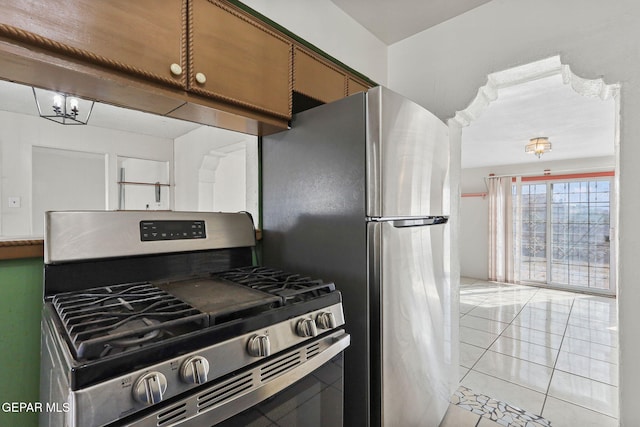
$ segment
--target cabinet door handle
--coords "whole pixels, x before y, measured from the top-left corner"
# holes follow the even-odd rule
[[[182,74],[182,68],[179,64],[175,63],[172,63],[170,67],[171,73],[176,76],[178,76]]]
[[[202,84],[206,83],[206,76],[202,73],[196,73],[195,77],[196,81],[200,84]]]

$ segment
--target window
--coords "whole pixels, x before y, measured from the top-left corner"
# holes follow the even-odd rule
[[[521,280],[531,281],[546,282],[547,278],[547,210],[548,205],[547,200],[547,184],[535,184],[531,185],[523,184],[521,187],[521,224],[520,228],[521,242],[520,246],[521,250],[520,274]],[[513,229],[517,231],[517,223]]]
[[[609,177],[595,178],[540,181],[526,181],[512,186],[515,197],[514,210],[514,240],[520,238],[520,244],[515,246],[515,257],[519,265],[520,281],[539,282],[561,287],[607,290],[614,289],[611,285],[611,243],[610,239],[611,221],[611,211],[610,198],[612,183]]]

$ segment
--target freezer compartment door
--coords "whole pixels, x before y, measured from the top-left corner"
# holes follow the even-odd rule
[[[447,126],[435,116],[417,104],[383,87],[377,87],[369,90],[367,94],[367,139],[366,143],[367,173],[367,217],[399,217],[449,214],[449,139]]]
[[[378,408],[382,426],[438,426],[448,408],[451,392],[457,384],[457,334],[454,330],[454,294],[450,285],[448,246],[448,224],[405,227],[389,222],[368,222],[368,236],[370,259],[370,275],[372,290],[372,343],[373,377],[379,401],[373,403],[372,408]]]

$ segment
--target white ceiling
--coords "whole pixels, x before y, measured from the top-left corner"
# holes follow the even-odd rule
[[[462,168],[471,168],[528,163],[539,161],[534,155],[525,153],[524,147],[531,137],[547,136],[552,144],[552,151],[542,155],[541,160],[549,161],[608,156],[614,156],[615,106],[613,98],[604,101],[597,97],[588,97],[578,94],[568,85],[564,84],[560,74],[497,90],[498,98],[486,107],[482,114],[467,127],[462,130]]]
[[[330,0],[337,6],[386,44],[390,45],[486,3],[491,0],[397,0],[393,1],[385,0]]]

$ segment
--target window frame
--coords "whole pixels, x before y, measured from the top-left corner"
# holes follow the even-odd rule
[[[544,184],[546,188],[546,230],[545,243],[546,273],[545,281],[539,281],[529,278],[525,280],[520,278],[520,282],[533,284],[565,290],[580,291],[610,295],[615,295],[616,261],[616,247],[615,243],[617,226],[616,221],[616,208],[617,204],[615,187],[616,183],[614,172],[598,172],[592,173],[566,175],[523,177],[512,181],[512,193],[516,199],[513,207],[521,211],[513,214],[514,228],[514,239],[522,235],[523,226],[522,209],[522,186]],[[609,181],[609,272],[608,289],[587,286],[581,286],[559,283],[555,279],[552,271],[553,267],[553,190],[552,184],[582,182],[589,183],[598,181]],[[519,251],[519,253],[514,253],[519,276],[522,271],[522,246],[521,242],[514,242],[514,252]]]

